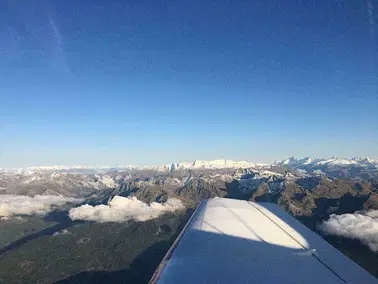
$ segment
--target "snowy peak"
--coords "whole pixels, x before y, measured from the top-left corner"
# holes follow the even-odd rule
[[[297,161],[300,162],[298,163],[305,165],[311,164],[317,161],[316,160],[316,159],[310,157],[306,157]]]
[[[41,166],[29,167],[25,170],[30,171],[55,171],[59,170],[76,169],[86,169],[89,167],[87,166],[82,166],[78,165],[72,166],[63,166],[55,165],[53,166]]]
[[[349,159],[339,158],[338,158],[335,157],[317,162],[317,165],[340,165],[338,166],[347,165],[354,165],[358,164],[357,162],[352,160],[353,159]]]
[[[369,157],[363,158],[359,157],[356,157],[352,158],[352,160],[361,164],[378,164],[378,160],[367,158]]]
[[[265,165],[263,164],[253,163],[245,161],[236,161],[223,159],[220,159],[216,160],[209,161],[205,160],[196,160],[192,163],[177,163],[177,168],[190,169],[227,169],[248,168],[257,168],[262,167]]]
[[[292,157],[289,158],[281,161],[276,161],[271,165],[278,166],[285,166],[297,168],[320,167],[336,167],[359,166],[374,166],[378,165],[378,161],[373,159],[367,158],[351,158],[353,159],[333,157],[329,158],[315,158],[307,157],[299,159]]]
[[[282,165],[289,165],[296,164],[297,162],[297,161],[294,157],[290,157],[290,158],[284,160],[279,163]]]
[[[196,160],[193,162],[185,162],[173,163],[169,165],[163,166],[152,167],[152,169],[159,171],[165,171],[186,170],[195,170],[228,169],[251,168],[261,168],[269,166],[264,164],[259,163],[255,163],[244,161],[237,161],[221,159],[217,160],[210,160],[212,161],[204,160]]]
[[[45,173],[62,172],[73,173],[88,174],[101,173],[103,174],[112,171],[121,172],[151,170],[160,172],[180,170],[190,170],[213,169],[227,169],[250,168],[262,168],[269,165],[244,161],[237,161],[222,159],[217,160],[196,160],[193,162],[187,162],[173,163],[168,165],[152,166],[144,166],[126,165],[114,167],[107,167],[103,166],[99,167],[83,166],[63,166],[59,165],[47,166],[38,166],[15,169],[0,169],[0,172],[7,173],[5,172],[14,173],[32,175],[35,173]]]
[[[304,165],[308,165],[316,163],[319,159],[308,157],[297,159],[293,157],[291,157],[289,158],[284,160],[278,161],[276,161],[271,165],[276,166],[293,166]]]

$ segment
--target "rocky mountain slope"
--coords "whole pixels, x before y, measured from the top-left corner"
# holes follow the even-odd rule
[[[193,207],[202,200],[216,196],[277,203],[283,208],[296,216],[317,216],[324,218],[333,213],[339,214],[364,209],[378,209],[378,184],[377,180],[378,167],[375,160],[367,159],[340,159],[336,158],[326,159],[314,159],[310,158],[298,159],[290,158],[286,160],[267,165],[244,162],[235,162],[226,160],[206,161],[196,161],[192,163],[175,163],[163,167],[139,168],[131,167],[102,169],[98,172],[93,173],[94,169],[76,167],[72,169],[64,168],[35,168],[22,172],[4,172],[0,174],[0,193],[4,194],[33,196],[38,195],[57,195],[86,198],[86,203],[95,205],[105,204],[116,195],[127,197],[134,196],[143,202],[164,202],[170,197],[178,197],[189,207]],[[84,172],[78,173],[77,169]]]
[[[13,173],[0,173],[0,194],[26,195],[30,196],[41,195],[59,195],[75,197],[85,197],[98,190],[115,187],[119,186],[119,182],[118,177],[111,177],[107,175],[89,174],[82,174],[53,171],[42,171],[25,174]]]

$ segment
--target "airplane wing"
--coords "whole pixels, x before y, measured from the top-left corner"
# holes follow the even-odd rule
[[[150,283],[270,283],[342,283],[360,283],[369,284],[378,282],[374,277],[294,218],[274,204],[219,198],[202,201],[187,224],[157,269]]]

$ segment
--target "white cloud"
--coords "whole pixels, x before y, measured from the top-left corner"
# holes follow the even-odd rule
[[[67,229],[62,229],[64,230],[61,230],[57,232],[56,232],[52,235],[54,236],[64,235],[71,234]]]
[[[115,181],[110,177],[108,176],[103,176],[103,177],[99,179],[105,186],[109,188],[116,187],[117,185]]]
[[[48,17],[50,29],[51,29],[54,47],[53,45],[53,55],[54,64],[55,64],[57,68],[61,69],[63,71],[69,71],[69,67],[67,63],[63,47],[63,37],[56,24],[54,19],[51,14]]]
[[[66,203],[78,203],[83,200],[74,198],[59,196],[44,196],[38,195],[34,197],[25,196],[19,195],[0,195],[0,216],[9,217],[15,215],[45,215],[49,212],[53,210],[56,206],[60,206]]]
[[[378,210],[373,210],[367,211],[358,212],[351,214],[346,214],[338,215],[332,214],[329,220],[322,223],[319,227],[325,234],[342,236],[349,238],[358,239],[369,247],[373,252],[378,252]]]
[[[83,220],[101,222],[122,222],[130,219],[134,219],[140,221],[144,221],[155,218],[165,212],[172,212],[183,208],[182,202],[178,199],[169,199],[164,203],[152,202],[150,205],[139,200],[135,197],[126,197],[116,196],[111,200],[109,201],[108,205],[101,205],[93,206],[86,204],[76,208],[72,208],[69,212],[69,215],[72,220]]]

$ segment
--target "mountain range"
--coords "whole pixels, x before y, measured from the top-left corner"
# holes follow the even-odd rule
[[[376,194],[378,182],[378,161],[366,158],[343,159],[334,157],[327,159],[304,158],[300,159],[290,158],[267,165],[240,161],[221,160],[209,161],[198,160],[191,163],[173,163],[169,165],[157,167],[135,167],[131,166],[114,168],[62,167],[35,167],[26,169],[22,171],[1,171],[0,176],[0,194],[35,196],[39,195],[84,198],[88,204],[105,204],[113,197],[117,195],[127,197],[134,196],[144,202],[163,202],[171,198],[180,197],[186,205],[194,206],[203,199],[217,196],[273,202],[277,203],[287,210],[295,215],[313,215],[313,210],[319,210],[319,204],[321,198],[344,198],[348,195],[355,197],[366,196],[364,206],[350,206],[349,212],[364,208],[365,209],[378,207]]]
[[[82,272],[120,269],[133,263],[133,257],[151,245],[156,253],[157,242],[163,241],[158,254],[148,254],[147,260],[138,263],[137,268],[127,270],[127,275],[117,273],[116,277],[131,277],[130,282],[149,281],[149,274],[141,281],[138,275],[144,270],[152,272],[189,217],[191,212],[201,200],[214,197],[223,197],[275,203],[332,243],[355,261],[377,276],[378,268],[369,264],[378,262],[378,256],[357,238],[323,235],[319,225],[333,217],[345,214],[353,215],[362,210],[378,210],[378,160],[363,158],[344,159],[333,157],[324,159],[306,158],[299,159],[291,158],[269,164],[264,164],[225,160],[206,161],[198,160],[191,163],[173,163],[168,165],[144,167],[138,166],[106,167],[34,167],[14,170],[0,169],[0,228],[3,233],[0,237],[0,266],[9,266],[9,272],[0,272],[0,280],[5,279],[9,283],[16,281],[48,283],[61,279],[68,283],[87,283],[97,278],[96,274]],[[113,281],[108,274],[100,273],[100,280]],[[134,243],[133,247],[124,239],[125,233]],[[111,253],[112,247],[117,247],[116,260]],[[46,256],[35,258],[35,250]],[[65,250],[59,249],[61,245],[73,248]],[[47,256],[59,253],[59,258]],[[92,255],[90,263],[87,258],[88,254]],[[63,274],[56,275],[57,268]],[[23,267],[15,268],[20,262]],[[131,257],[125,257],[124,251]],[[60,267],[67,260],[67,265]],[[19,239],[14,241],[16,235]]]
[[[335,157],[327,158],[311,158],[313,157],[298,158],[291,157],[286,159],[274,162],[270,164],[248,162],[246,161],[237,161],[221,159],[209,161],[205,160],[196,160],[192,162],[175,162],[167,165],[151,166],[145,166],[129,165],[112,167],[106,166],[93,167],[80,165],[72,166],[63,166],[59,165],[49,166],[38,166],[23,168],[0,168],[0,172],[5,173],[10,173],[29,174],[35,172],[48,172],[53,171],[77,173],[102,173],[110,171],[122,171],[143,170],[166,171],[178,169],[191,169],[195,170],[204,169],[219,169],[256,168],[269,168],[275,166],[282,166],[301,169],[314,169],[318,167],[346,167],[350,166],[366,168],[373,170],[378,170],[378,160],[376,159],[353,157],[355,158],[339,158]]]

